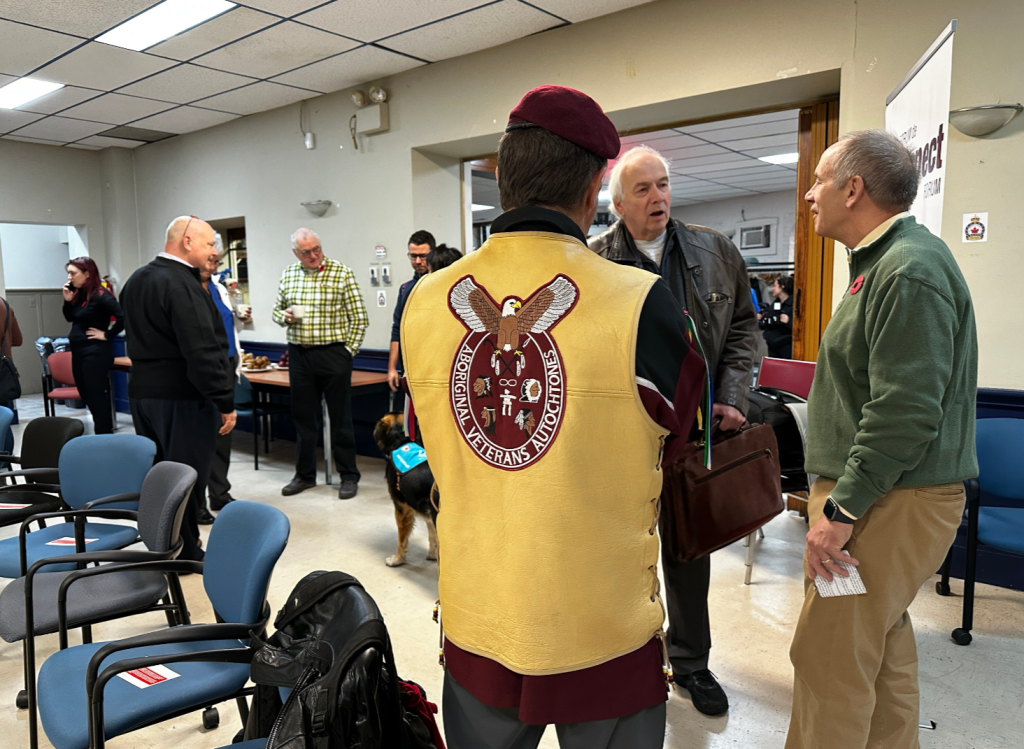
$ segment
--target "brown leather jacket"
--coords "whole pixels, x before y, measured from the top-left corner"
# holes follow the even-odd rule
[[[673,219],[669,224],[661,268],[637,249],[623,221],[619,220],[606,231],[589,239],[589,247],[602,256],[619,264],[639,267],[660,275],[668,285],[672,293],[694,320],[713,378],[715,402],[731,405],[745,414],[757,343],[757,322],[744,261],[734,244],[722,234],[709,228],[682,223]]]

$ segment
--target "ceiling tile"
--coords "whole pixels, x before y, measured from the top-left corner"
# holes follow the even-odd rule
[[[1,87],[15,80],[17,80],[17,76],[13,76],[0,74],[0,87]]]
[[[101,91],[70,86],[65,87],[45,96],[39,98],[20,107],[19,110],[44,114],[53,114],[87,100],[102,95]]]
[[[145,144],[145,142],[125,139],[107,137],[100,135],[95,135],[77,142],[75,145],[80,145],[93,146],[101,148],[111,147],[134,148]]]
[[[370,4],[362,0],[338,0],[296,17],[296,21],[368,42],[390,36],[484,5],[489,0],[432,0],[428,3],[421,0],[380,0]]]
[[[319,95],[314,92],[269,82],[259,82],[247,87],[209,98],[196,103],[200,106],[241,115],[250,114],[276,108]]]
[[[64,147],[74,148],[84,150],[89,150],[93,151],[100,150],[103,148],[98,146],[84,145],[80,143],[69,143]]]
[[[701,133],[756,124],[763,124],[782,121],[798,123],[799,115],[799,109],[773,112],[712,121],[676,128],[679,132],[692,133]]]
[[[365,46],[354,50],[279,76],[274,80],[323,92],[331,92],[358,84],[392,75],[425,64],[411,58],[372,46]]]
[[[41,116],[36,114],[29,113],[18,110],[12,110],[0,109],[0,133],[6,133],[39,120]]]
[[[176,63],[157,57],[96,42],[91,42],[42,69],[37,75],[42,78],[59,81],[74,85],[111,90],[165,69]]]
[[[267,78],[354,48],[357,43],[338,36],[289,21],[270,28],[201,57],[195,61],[202,65],[259,78]]]
[[[169,132],[180,133],[192,132],[217,125],[237,118],[237,115],[211,111],[195,107],[183,106],[134,123],[136,126]]]
[[[571,22],[577,22],[616,12],[621,10],[650,2],[652,0],[531,0],[532,5],[552,13]]]
[[[46,145],[63,145],[64,141],[56,141],[25,137],[13,135],[7,135],[2,137],[7,140],[8,140],[32,143]]]
[[[170,109],[173,105],[165,102],[114,93],[109,93],[92,100],[63,111],[62,116],[107,123],[115,125],[120,125]]]
[[[121,89],[120,93],[149,97],[177,103],[186,103],[253,83],[253,79],[221,71],[190,64],[185,64],[160,73]]]
[[[289,17],[323,4],[326,0],[244,0],[246,5],[255,8],[284,17]]]
[[[74,141],[110,128],[108,124],[51,116],[33,123],[17,131],[17,135],[65,142]]]
[[[0,20],[0,70],[15,76],[25,75],[71,49],[81,44],[83,40],[71,36],[8,21]],[[6,14],[6,5],[0,12]]]
[[[561,24],[550,15],[513,0],[505,0],[419,29],[394,36],[382,42],[383,46],[427,60],[434,61],[455,57],[499,45]]]
[[[91,38],[117,25],[147,8],[156,4],[161,0],[76,0],[72,3],[65,0],[4,0],[2,13],[5,18],[84,37]]]
[[[277,17],[244,7],[236,8],[209,21],[184,32],[147,50],[147,52],[179,60],[188,60],[222,46],[280,21]]]

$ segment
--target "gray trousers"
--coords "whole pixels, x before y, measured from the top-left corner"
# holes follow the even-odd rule
[[[710,555],[694,561],[683,563],[672,560],[665,551],[662,543],[662,562],[666,588],[664,598],[666,602],[669,625],[667,636],[667,650],[675,674],[688,674],[708,668],[711,639],[708,602],[711,566]]]
[[[536,749],[547,727],[520,723],[515,709],[492,708],[478,701],[446,672],[444,679],[442,712],[447,746],[451,749]],[[560,749],[661,749],[664,744],[666,724],[666,702],[621,718],[555,726]]]

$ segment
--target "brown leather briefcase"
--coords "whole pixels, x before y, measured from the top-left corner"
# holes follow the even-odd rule
[[[717,434],[712,442],[712,470],[704,468],[704,449],[702,444],[690,441],[670,465],[666,465],[662,495],[661,539],[670,557],[681,562],[695,560],[743,538],[783,511],[784,506],[781,494],[781,476],[777,443],[772,427],[762,424],[744,426],[740,431]]]

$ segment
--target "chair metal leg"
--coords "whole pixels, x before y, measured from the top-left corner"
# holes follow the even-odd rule
[[[755,531],[747,535],[744,540],[744,545],[747,549],[745,563],[746,568],[744,582],[745,585],[751,585],[752,567],[754,559],[754,544],[757,532]]]
[[[762,528],[758,528],[757,533],[757,535],[758,539],[762,540],[766,537],[765,536],[762,526]]]
[[[169,577],[169,586],[173,594],[173,597],[178,606],[178,617],[181,623],[185,625],[191,624],[190,615],[180,582],[179,578],[177,574],[171,574]]]
[[[259,470],[259,466],[258,462],[259,456],[259,421],[256,415],[255,409],[254,408],[252,419],[253,443],[254,470]]]
[[[962,623],[961,627],[953,631],[952,637],[959,645],[968,645],[972,641],[973,615],[976,573],[978,534],[978,526],[980,506],[980,487],[976,478],[967,482],[968,506],[968,529],[966,563],[965,568],[963,612]]]
[[[261,414],[264,443],[264,449],[265,453],[269,454],[269,416],[265,414]]]
[[[936,583],[936,593],[942,596],[949,596],[951,591],[949,584],[950,575],[952,562],[953,550],[951,546],[940,570],[941,576],[941,580]]]
[[[236,700],[243,729],[244,730],[248,722],[249,716],[249,706],[245,696],[236,698]]]

